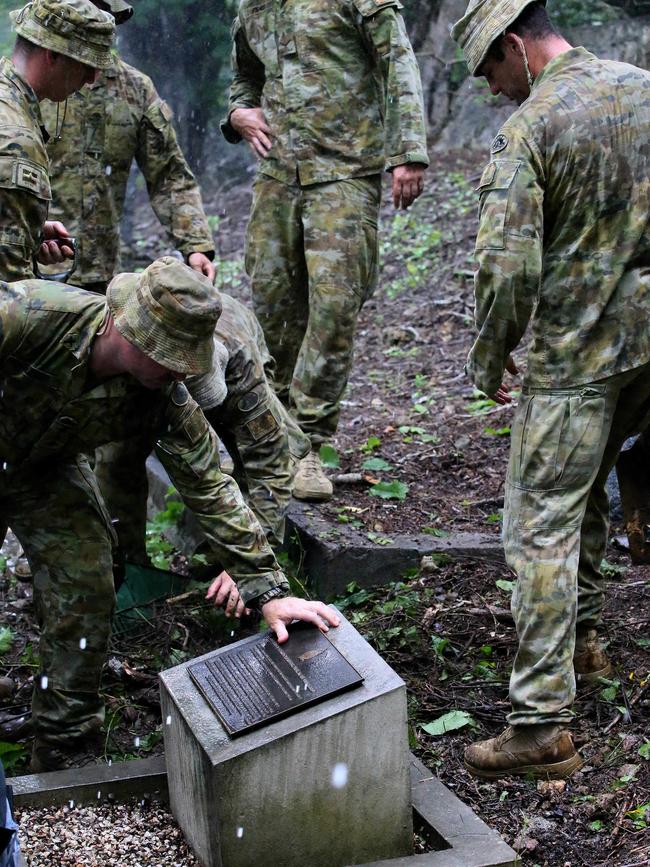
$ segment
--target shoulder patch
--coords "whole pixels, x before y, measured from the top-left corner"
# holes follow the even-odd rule
[[[180,382],[176,382],[172,388],[171,397],[172,403],[176,406],[181,407],[186,405],[190,398],[190,394],[186,386]]]
[[[492,143],[491,148],[491,154],[497,153],[503,150],[508,146],[509,142],[508,137],[504,134],[500,132],[495,138]]]

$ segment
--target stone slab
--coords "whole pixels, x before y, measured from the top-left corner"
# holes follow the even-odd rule
[[[432,852],[365,864],[361,867],[511,867],[519,863],[515,852],[430,772],[412,753],[410,759],[411,796],[415,827],[431,844]],[[73,801],[77,804],[97,804],[97,792],[116,803],[139,797],[156,796],[162,800],[167,800],[167,782],[164,756],[107,765],[93,765],[73,770],[10,778],[7,782],[13,786],[16,806],[20,808],[57,807]]]
[[[287,535],[290,554],[295,561],[301,563],[301,570],[317,598],[328,599],[343,593],[347,585],[353,581],[364,588],[393,582],[408,570],[419,566],[423,555],[445,554],[453,558],[469,558],[504,563],[503,547],[498,536],[479,533],[458,533],[442,539],[425,534],[401,535],[384,534],[393,541],[390,545],[378,545],[372,542],[362,533],[346,525],[333,526],[322,517],[317,506],[294,501],[289,509]]]
[[[8,778],[7,783],[12,786],[16,807],[23,808],[64,806],[72,801],[76,804],[95,805],[106,800],[123,801],[136,797],[155,796],[166,801],[168,796],[166,767],[164,755],[151,758],[118,763],[89,765],[81,768]]]
[[[164,728],[170,800],[173,813],[193,849],[206,867],[247,867],[268,862],[268,853],[274,853],[273,862],[284,867],[334,867],[409,854],[412,850],[412,834],[405,684],[346,620],[343,616],[339,627],[328,632],[332,642],[365,679],[359,687],[236,738],[229,738],[189,677],[187,662],[161,674],[162,715],[172,723]]]
[[[517,854],[500,836],[496,831],[490,828],[465,804],[438,780],[415,756],[411,754],[411,788],[415,828],[431,842],[433,851],[408,857],[378,861],[353,867],[515,867],[521,863]]]

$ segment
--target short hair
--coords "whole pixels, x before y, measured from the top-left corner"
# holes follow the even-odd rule
[[[503,36],[509,33],[513,33],[523,38],[528,38],[534,41],[543,39],[552,36],[559,36],[559,32],[554,26],[545,7],[543,0],[538,0],[526,7],[518,17],[504,32],[501,36],[494,40],[487,54],[486,59],[492,59],[498,62],[502,62],[505,56],[501,47],[501,43]]]
[[[24,56],[28,56],[36,52],[41,47],[31,42],[22,36],[17,34],[14,47],[14,52],[23,54]]]

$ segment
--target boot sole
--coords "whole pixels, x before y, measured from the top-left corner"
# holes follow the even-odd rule
[[[294,498],[301,501],[306,501],[317,502],[330,500],[333,496],[333,492],[331,493],[324,492],[320,493],[302,492],[296,492],[294,489],[293,494]]]
[[[465,761],[464,764],[467,771],[473,776],[485,779],[497,779],[509,776],[517,776],[532,777],[536,779],[560,779],[568,777],[583,766],[583,762],[578,753],[568,759],[557,763],[533,765],[525,765],[513,768],[497,770],[485,770],[474,766]]]
[[[613,666],[610,662],[608,665],[599,671],[583,673],[575,673],[577,685],[598,685],[601,678],[605,678],[610,676],[613,670]]]

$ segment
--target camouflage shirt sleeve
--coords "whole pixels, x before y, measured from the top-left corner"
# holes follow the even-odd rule
[[[385,149],[387,169],[409,163],[429,164],[427,149],[422,87],[418,65],[400,11],[401,5],[395,0],[353,0],[361,18],[365,38],[374,52],[383,83],[386,139]]]
[[[246,604],[275,587],[287,590],[288,585],[259,524],[250,509],[246,506],[234,480],[220,471],[216,438],[201,410],[182,385],[183,400],[176,403],[170,399],[167,415],[168,430],[157,442],[156,453],[168,472],[183,501],[196,517],[213,551],[214,562],[218,562],[233,577]]]
[[[8,285],[3,287],[0,293],[0,364],[12,356],[20,344],[26,325],[27,306],[24,299],[24,290],[19,286]]]
[[[159,97],[150,81],[148,101],[138,132],[135,156],[137,163],[145,178],[152,208],[180,251],[187,257],[191,252],[202,252],[212,257],[214,253],[214,243],[204,211],[199,187],[178,143],[172,120],[172,112],[168,104]]]
[[[544,189],[542,160],[535,146],[519,132],[505,128],[495,139],[492,146],[492,159],[483,173],[480,183],[479,228],[476,245],[475,312],[478,335],[469,355],[466,370],[477,388],[491,396],[500,387],[507,357],[522,339],[538,296],[542,270]]]
[[[230,124],[230,115],[237,108],[253,108],[261,106],[262,93],[265,82],[265,75],[264,66],[249,45],[239,17],[234,20],[232,31],[232,48],[231,63],[233,75],[230,91],[227,117],[221,121],[221,130],[228,143],[238,143],[243,139]]]

